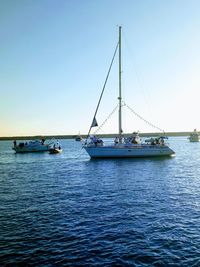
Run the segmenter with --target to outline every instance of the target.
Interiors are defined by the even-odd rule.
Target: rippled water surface
[[[63,153],[55,155],[44,153],[16,154],[11,150],[12,142],[0,142],[0,266],[200,266],[200,143],[190,143],[185,137],[169,139],[171,146],[176,152],[176,157],[171,158],[90,160],[86,153],[81,149],[81,143],[73,140],[62,140]]]

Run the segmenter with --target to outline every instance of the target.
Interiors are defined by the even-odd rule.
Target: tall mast
[[[119,26],[119,98],[118,96],[119,104],[119,143],[122,143],[122,113],[121,109],[122,105],[121,88],[121,26]]]

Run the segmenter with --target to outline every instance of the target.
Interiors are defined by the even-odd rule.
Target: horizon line
[[[0,137],[0,141],[9,140],[23,140],[28,139],[26,140],[33,139],[43,139],[41,138],[50,139],[54,138],[57,139],[71,139],[75,138],[80,135],[78,134],[64,134],[60,135],[34,135],[10,136],[4,136]],[[151,136],[159,135],[178,136],[186,136],[193,132],[191,131],[180,131],[182,132],[177,131],[173,132],[150,132],[146,133],[139,132],[139,135],[144,137]],[[118,136],[118,134],[116,133],[112,133],[108,134],[96,134],[96,136],[104,138],[110,138]],[[87,136],[87,134],[80,134],[81,137],[86,138]],[[133,133],[124,133],[124,136],[130,135]]]

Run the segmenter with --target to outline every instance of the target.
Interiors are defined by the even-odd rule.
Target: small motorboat
[[[60,144],[59,143],[58,141],[55,145],[55,142],[52,147],[49,148],[49,154],[57,154],[62,152],[62,149]]]
[[[80,135],[80,131],[79,134],[75,137],[75,141],[82,141],[82,136]]]

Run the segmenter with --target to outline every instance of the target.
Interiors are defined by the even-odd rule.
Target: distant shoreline
[[[0,141],[19,140],[26,140],[45,139],[74,139],[78,136],[76,135],[38,135],[36,136],[18,136],[4,137],[0,137]],[[166,132],[165,135],[170,137],[186,136],[189,136],[191,132]],[[140,133],[138,134],[142,137],[157,136],[163,135],[165,134],[159,133],[155,133],[155,132],[153,133]],[[95,135],[102,138],[113,138],[117,136],[118,134],[99,134]],[[127,133],[123,135],[126,136],[132,135],[130,134],[132,133]],[[83,133],[82,138],[86,138],[86,135],[84,134]]]

